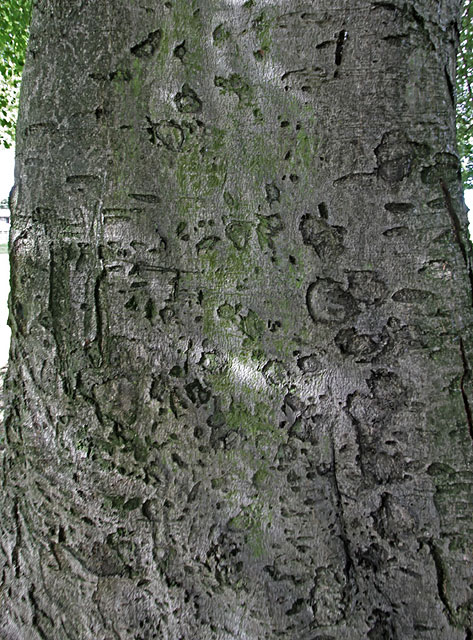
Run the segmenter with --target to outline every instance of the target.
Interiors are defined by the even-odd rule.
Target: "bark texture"
[[[472,270],[455,143],[453,89],[459,1],[266,0],[37,0],[23,90],[12,206],[10,323],[12,340],[1,451],[0,639],[5,640],[472,640],[472,451]]]

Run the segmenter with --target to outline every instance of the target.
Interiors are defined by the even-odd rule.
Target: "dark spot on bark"
[[[109,79],[113,81],[122,82],[128,82],[132,79],[132,75],[129,69],[123,68],[119,68],[109,74]]]
[[[291,608],[286,611],[286,615],[289,616],[295,615],[301,612],[306,604],[304,600],[305,599],[299,598],[301,599],[297,599],[292,605]]]
[[[316,218],[310,214],[305,214],[302,218],[299,227],[304,243],[313,248],[319,258],[323,259],[336,258],[343,250],[343,241],[346,231],[343,227],[329,225],[324,218]]]
[[[182,87],[181,91],[177,93],[174,99],[176,103],[178,111],[182,113],[192,113],[192,114],[200,112],[202,109],[202,102],[193,89],[186,83]]]
[[[369,640],[397,640],[397,636],[390,621],[388,614],[381,610],[375,609],[373,613],[375,620],[374,624],[368,632],[367,635]]]
[[[280,200],[280,191],[276,184],[274,182],[266,184],[265,188],[266,194],[266,199],[269,203],[270,205],[274,202],[279,202]]]
[[[150,203],[151,204],[160,202],[160,197],[156,195],[152,194],[147,194],[129,193],[128,196],[129,197],[135,200],[142,202]]]
[[[306,294],[306,304],[310,315],[314,322],[322,322],[326,323],[337,322],[342,322],[357,313],[357,306],[356,302],[350,293],[344,290],[340,284],[330,279],[319,279],[310,285]]]
[[[369,305],[380,303],[385,295],[386,287],[383,281],[372,271],[354,271],[348,273],[349,289],[351,295],[357,300]]]
[[[153,133],[154,141],[158,141],[166,148],[171,151],[180,151],[184,141],[184,132],[181,125],[171,120],[172,121],[162,121],[153,126]]]
[[[209,251],[215,248],[216,244],[220,241],[220,238],[216,236],[208,236],[199,241],[196,246],[198,253]]]
[[[201,383],[198,379],[194,379],[193,381],[185,386],[185,389],[188,397],[192,403],[198,406],[205,404],[210,400],[211,394],[209,390],[203,387]]]
[[[226,205],[230,208],[234,207],[235,205],[235,200],[233,196],[227,191],[225,191],[223,195],[223,198]]]
[[[184,469],[188,467],[187,463],[175,452],[174,451],[171,455],[172,462],[173,461],[180,469]]]
[[[318,208],[320,216],[322,219],[327,220],[328,218],[328,208],[326,204],[327,203],[322,202],[320,204],[319,202]]]
[[[439,153],[435,155],[433,164],[422,169],[421,174],[421,179],[424,184],[435,186],[444,183],[448,186],[451,184],[460,184],[461,178],[461,166],[458,157],[449,153]]]
[[[179,59],[182,63],[184,60],[184,56],[186,55],[187,51],[185,45],[185,41],[183,41],[183,42],[176,46],[173,52],[173,55]]]
[[[305,356],[298,359],[297,364],[300,370],[304,373],[312,373],[322,370],[323,366],[318,356],[314,355],[308,355],[310,356]]]
[[[170,376],[179,378],[184,377],[185,373],[181,366],[177,365],[175,365],[170,369],[169,374]]]
[[[376,2],[372,2],[371,7],[376,10],[377,9],[384,9],[391,12],[398,11],[399,9],[395,4],[381,0]]]
[[[444,66],[444,71],[448,90],[452,105],[454,108],[456,103],[455,91],[454,86],[450,77],[450,75],[446,66]]]
[[[371,571],[375,571],[376,572],[382,569],[389,557],[387,552],[379,545],[375,543],[364,549],[360,549],[356,554],[359,564],[363,567]]]
[[[226,235],[237,249],[241,250],[245,248],[248,242],[250,235],[251,229],[249,223],[241,222],[233,222],[226,227],[225,232]]]
[[[147,303],[146,301],[144,310],[146,319],[151,322],[154,318],[156,314],[156,310],[154,302],[151,298],[148,298]]]
[[[164,397],[166,389],[165,385],[162,379],[159,376],[158,378],[154,378],[151,384],[150,391],[150,396],[152,399],[162,401]]]
[[[222,90],[222,93],[234,93],[242,104],[246,106],[252,106],[252,89],[248,82],[243,77],[238,74],[232,74],[227,78],[216,76],[214,79],[214,84]]]
[[[201,483],[200,481],[196,483],[195,483],[188,495],[187,498],[187,502],[190,503],[194,502],[197,497],[197,496]]]
[[[412,143],[408,141],[403,133],[398,131],[391,131],[384,134],[381,142],[375,150],[375,154],[378,162],[377,172],[379,177],[391,184],[402,181],[406,177],[410,175],[414,159],[414,151]]]
[[[264,324],[261,318],[254,311],[250,309],[246,316],[240,316],[241,320],[240,326],[243,333],[251,340],[255,340],[259,338],[263,335],[264,329]]]
[[[382,347],[369,335],[359,333],[354,327],[340,331],[335,338],[335,343],[339,348],[342,354],[353,356],[356,362],[368,362],[372,360],[373,356],[379,352]]]
[[[213,33],[213,41],[216,46],[220,45],[227,40],[230,35],[230,31],[226,28],[224,24],[219,24],[215,29]]]
[[[404,288],[397,291],[392,295],[392,299],[396,302],[404,303],[409,304],[424,304],[429,298],[432,299],[433,295],[431,292],[424,290],[408,288]]]
[[[466,390],[466,383],[470,381],[471,373],[467,358],[463,340],[464,339],[460,338],[460,351],[463,368],[463,373],[461,379],[460,386],[468,427],[470,437],[473,441],[473,415]]]
[[[407,203],[396,203],[386,203],[384,206],[385,209],[391,213],[396,214],[406,214],[412,212],[414,208],[414,205]]]
[[[260,216],[257,228],[257,235],[259,244],[261,249],[268,247],[274,249],[275,245],[274,242],[275,236],[279,234],[284,228],[280,214],[275,214],[270,216]]]
[[[348,35],[347,31],[341,30],[338,35],[336,46],[335,57],[335,63],[338,67],[341,65],[344,46],[347,39]]]
[[[148,58],[152,56],[158,48],[160,44],[161,40],[161,30],[157,29],[149,34],[144,40],[137,44],[133,46],[130,50],[133,55],[140,58]]]
[[[398,238],[407,235],[410,231],[408,227],[404,226],[396,226],[398,227],[393,227],[383,231],[382,235],[389,238]]]
[[[123,509],[126,511],[131,511],[136,509],[140,507],[142,502],[141,498],[139,497],[133,497],[125,502],[123,505]]]

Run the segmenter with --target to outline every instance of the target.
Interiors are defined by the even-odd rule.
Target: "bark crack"
[[[449,190],[445,182],[441,178],[440,183],[445,200],[447,210],[450,218],[454,233],[455,239],[459,247],[468,272],[472,297],[472,306],[473,304],[473,271],[468,256],[468,251],[462,239],[462,234],[461,225],[455,210]]]
[[[49,266],[49,296],[48,301],[49,311],[51,315],[52,321],[52,332],[54,340],[59,351],[59,339],[57,321],[57,315],[55,312],[54,304],[55,298],[55,289],[54,285],[55,271],[56,266],[55,261],[55,256],[54,245],[51,241],[49,248],[50,255]]]
[[[444,180],[440,180],[442,191],[444,195],[446,205],[451,221],[456,241],[460,248],[465,264],[468,265],[468,258],[466,249],[461,237],[461,225],[457,215],[454,208],[449,190]]]
[[[353,571],[354,566],[350,551],[350,545],[346,531],[345,520],[342,498],[342,493],[339,486],[336,469],[336,463],[335,446],[332,438],[331,446],[333,473],[335,493],[337,510],[339,515],[340,527],[340,532],[339,536],[343,546],[345,557],[345,562],[344,571],[348,590],[350,581]]]
[[[51,618],[43,611],[39,607],[36,599],[34,595],[35,588],[32,585],[28,592],[28,597],[30,601],[31,605],[33,609],[32,626],[35,628],[42,640],[48,640],[47,636],[40,626],[38,618],[38,613],[41,613],[43,615],[52,623]]]
[[[450,624],[454,624],[454,617],[447,595],[447,577],[440,552],[431,539],[427,541],[427,543],[434,563],[437,580],[437,588],[440,600],[444,606],[448,620],[449,620]]]
[[[463,340],[460,336],[460,350],[463,367],[463,374],[460,381],[460,387],[465,410],[469,432],[470,437],[473,442],[473,419],[472,410],[470,406],[468,398],[465,387],[465,383],[470,377],[470,370],[466,356],[465,348],[464,345]]]
[[[20,577],[20,560],[19,556],[22,543],[22,538],[20,516],[19,512],[18,499],[15,500],[13,507],[13,516],[15,524],[16,532],[16,536],[15,543],[14,547],[12,551],[12,562],[14,566],[15,570],[15,577],[18,578]]]
[[[98,257],[101,265],[101,269],[96,279],[94,289],[94,297],[96,321],[96,337],[99,353],[103,363],[104,355],[104,337],[103,316],[103,312],[101,296],[101,291],[100,293],[101,286],[106,276],[106,271],[103,260],[102,250],[99,246]]]
[[[448,89],[450,97],[453,107],[455,107],[455,93],[454,86],[450,77],[450,75],[446,66],[444,66],[444,71]]]
[[[340,66],[342,61],[343,51],[345,43],[348,37],[348,32],[345,30],[341,30],[338,35],[336,46],[335,57],[335,65]]]

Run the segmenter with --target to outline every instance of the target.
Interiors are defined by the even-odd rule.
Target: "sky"
[[[8,149],[0,148],[0,201],[7,198],[10,190],[13,185],[14,151],[13,149]]]

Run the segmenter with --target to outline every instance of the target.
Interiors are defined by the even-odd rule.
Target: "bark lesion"
[[[154,31],[150,32],[146,38],[130,48],[131,54],[139,58],[150,58],[160,46],[162,35],[161,29],[157,29]]]
[[[427,543],[434,565],[437,579],[437,587],[439,598],[443,605],[450,624],[454,625],[454,615],[447,595],[448,587],[448,583],[447,576],[443,560],[440,552],[438,548],[431,538]]]
[[[12,513],[16,531],[16,537],[14,546],[12,552],[12,563],[14,567],[15,575],[16,578],[19,578],[21,573],[20,552],[22,545],[22,532],[21,527],[19,505],[17,498],[14,502]]]
[[[464,405],[465,412],[467,419],[468,428],[470,437],[473,442],[473,416],[467,393],[466,392],[465,383],[470,379],[471,373],[467,359],[463,340],[464,339],[460,338],[460,351],[463,368],[463,373],[460,382],[460,388]]]
[[[348,32],[343,29],[339,32],[336,44],[335,57],[335,64],[337,67],[341,65],[342,61],[343,52],[346,41],[348,37]]]
[[[463,239],[462,226],[454,206],[450,191],[445,181],[441,178],[439,181],[443,193],[445,204],[451,223],[455,240],[459,247],[462,255],[463,260],[467,269],[471,292],[472,300],[473,305],[473,271],[470,254],[467,245]]]

